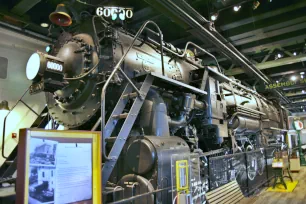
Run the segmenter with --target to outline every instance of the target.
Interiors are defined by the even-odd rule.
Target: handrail
[[[188,46],[191,45],[192,45],[197,48],[199,49],[211,57],[215,60],[220,73],[222,73],[222,71],[216,58],[214,55],[207,51],[205,49],[190,41],[186,43],[184,51],[181,55],[178,54],[179,57],[184,57],[186,55]]]
[[[262,99],[266,101],[268,101],[268,100],[264,98],[259,94],[255,91],[241,84],[240,84],[233,80],[229,78],[220,72],[216,72],[216,71],[209,67],[206,69],[211,72],[217,75],[225,80],[225,81],[230,82],[235,85],[238,86],[248,92],[254,94]],[[184,57],[185,55],[186,54],[181,55],[176,52],[175,52],[170,49],[166,47],[162,47],[168,52],[169,52],[178,57]],[[185,60],[195,66],[199,68],[204,68],[204,66],[197,64],[191,60],[187,58]],[[149,42],[153,43],[155,45],[159,46],[159,44],[153,40],[149,38],[148,37]],[[188,46],[185,46],[185,48],[184,52],[186,51],[186,47]],[[192,44],[194,44],[193,42]],[[203,49],[202,47],[201,49]],[[207,50],[206,52],[208,52]],[[209,54],[211,54],[210,52]]]
[[[35,111],[23,101],[22,100],[22,99],[29,90],[30,88],[29,86],[26,91],[23,94],[20,99],[19,98],[13,107],[12,107],[6,115],[4,119],[3,125],[2,140],[2,157],[6,159],[9,157],[5,156],[4,152],[5,148],[5,138],[6,122],[7,118],[9,115],[18,104],[20,102],[22,103],[30,110],[35,114],[38,116],[40,115]]]
[[[111,159],[107,156],[106,156],[104,144],[105,143],[104,139],[105,127],[105,105],[106,89],[108,86],[111,80],[117,71],[119,70],[136,91],[141,98],[142,94],[137,88],[131,80],[120,67],[128,53],[133,46],[140,35],[146,27],[148,24],[152,24],[157,28],[160,39],[160,46],[161,58],[162,72],[163,76],[165,73],[164,69],[163,50],[163,36],[161,31],[157,24],[154,22],[149,20],[144,23],[138,31],[133,39],[132,43],[130,45],[127,49],[114,68],[114,69],[106,81],[102,89],[101,96],[101,128],[102,136],[101,140],[102,156],[104,160],[109,160]]]

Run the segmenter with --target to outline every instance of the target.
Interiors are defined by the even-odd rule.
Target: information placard
[[[101,203],[101,176],[100,167],[101,163],[100,150],[100,132],[80,131],[62,131],[38,129],[21,129],[18,149],[17,180],[16,190],[17,196],[17,203],[29,203],[33,204],[40,203],[52,203],[56,204],[69,203],[95,203]]]

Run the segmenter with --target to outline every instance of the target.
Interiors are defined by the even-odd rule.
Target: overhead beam
[[[299,3],[279,9],[273,11],[273,10],[266,13],[261,14],[256,16],[252,16],[248,18],[242,19],[242,20],[231,23],[225,25],[221,25],[220,28],[223,32],[224,31],[238,27],[244,25],[252,23],[255,21],[263,20],[269,18],[286,13],[301,8],[306,7],[306,1],[302,1]]]
[[[242,45],[260,40],[269,38],[284,34],[289,33],[306,28],[306,17],[301,17],[303,18],[298,19],[304,22],[293,25],[289,25],[292,24],[297,21],[291,21],[279,23],[278,26],[270,26],[273,27],[280,27],[277,29],[272,29],[268,27],[266,28],[254,30],[246,33],[243,33],[243,35],[240,35],[229,37],[229,39],[233,45],[237,46]],[[265,30],[271,30],[269,31],[263,31]]]
[[[256,64],[256,68],[260,70],[262,70],[272,68],[295,63],[306,61],[306,54],[301,54],[303,55],[300,55],[292,57],[288,57],[276,60]],[[234,68],[229,71],[225,71],[225,74],[231,76],[240,74],[244,73],[244,69],[242,68]]]
[[[290,97],[305,97],[306,95],[306,91],[304,90],[299,90],[301,91],[291,92],[285,93],[285,96]]]
[[[269,38],[300,30],[306,28],[306,17],[304,16],[302,17],[288,20],[288,21],[277,23],[279,24],[273,24],[269,26],[262,28],[245,32],[244,33],[228,37],[228,39],[233,45],[237,46],[242,45],[260,40]],[[183,43],[194,39],[194,37],[189,36],[185,36],[183,37],[172,42],[170,42],[174,45],[183,44]],[[251,48],[246,48],[241,52],[257,52],[262,49],[260,46],[255,46],[255,50]],[[259,48],[259,50],[257,49],[256,48]],[[289,42],[292,43],[292,41]],[[285,43],[287,42],[286,40]]]
[[[296,86],[282,88],[282,89],[284,92],[300,89],[305,89],[306,87],[306,85],[304,84],[302,85],[294,85]]]
[[[11,10],[11,12],[20,16],[21,16],[31,9],[32,8],[38,3],[42,0],[22,0],[14,6]]]
[[[12,18],[22,25],[17,27],[13,25],[4,22],[0,22],[0,24],[4,26],[4,27],[8,27],[11,29],[12,27],[16,27],[17,28],[13,30],[19,30],[23,33],[27,27],[31,27],[31,31],[32,29],[35,33],[39,33],[47,36],[48,34],[48,29],[42,27],[36,24],[31,22],[28,16],[24,15],[25,16],[20,17],[17,15],[0,8],[0,17],[3,16],[8,16],[11,18]],[[48,37],[54,37],[56,38],[58,34],[53,31],[52,34],[53,35]],[[25,32],[28,33],[28,32],[29,31]]]
[[[297,108],[297,107],[301,108],[301,105],[304,109],[306,106],[306,102],[294,102],[292,103],[291,103],[287,105],[284,106],[288,109],[290,109]]]
[[[300,72],[306,72],[306,68],[302,68],[304,69],[296,69],[288,71],[286,71],[275,73],[268,75],[271,77],[277,77],[281,76],[290,75]]]
[[[285,47],[301,43],[303,43],[306,37],[306,34],[301,35],[297,36],[296,36],[289,38],[284,39],[272,42],[271,42],[257,46],[246,48],[241,50],[241,52],[250,54],[252,53],[256,53],[260,52],[264,50],[269,50],[274,48]]]
[[[305,14],[305,9],[300,9],[297,11],[291,11],[289,19],[287,14],[280,16],[276,16],[272,19],[266,20],[261,21],[256,23],[256,28],[254,31],[254,25],[250,24],[247,26],[240,26],[239,28],[225,32],[226,37],[235,45],[240,45],[271,37],[298,30],[305,28],[305,24],[306,19]],[[183,40],[186,36],[185,36],[178,40]]]

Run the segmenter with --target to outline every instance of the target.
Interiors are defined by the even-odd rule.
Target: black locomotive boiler
[[[98,20],[93,18],[93,28],[80,28],[77,34],[63,33],[55,44],[51,53],[36,52],[30,58],[27,65],[27,77],[33,81],[30,92],[34,94],[42,91],[46,92],[46,101],[52,118],[58,123],[69,129],[93,130],[102,129],[104,162],[103,171],[104,186],[118,185],[127,187],[130,182],[136,182],[139,187],[134,194],[135,195],[171,185],[171,162],[174,154],[187,155],[191,153],[199,153],[222,148],[226,151],[248,151],[263,146],[267,146],[270,141],[278,136],[276,129],[287,129],[287,111],[280,106],[276,101],[270,101],[255,91],[243,85],[237,80],[224,76],[217,62],[215,66],[208,66],[190,50],[194,48],[202,52],[207,52],[193,43],[189,42],[184,50],[179,49],[168,43],[162,41],[162,34],[159,28],[157,33],[144,27],[150,24],[158,28],[154,22],[148,21],[141,28],[137,34],[132,34],[120,27],[111,24],[103,20],[96,26],[94,22]],[[169,203],[171,199],[166,196],[158,196],[157,203]],[[145,196],[146,202],[153,203],[153,196]],[[134,192],[125,191],[120,197],[127,197]],[[141,35],[146,32],[150,34]]]

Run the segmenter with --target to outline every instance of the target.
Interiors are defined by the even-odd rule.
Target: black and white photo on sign
[[[54,199],[55,179],[55,168],[53,167],[41,166],[31,166],[29,169],[29,203],[32,204],[50,203],[54,203]]]
[[[30,164],[31,166],[35,165],[42,166],[55,166],[56,162],[56,155],[57,142],[48,140],[33,138],[31,138],[30,143]]]

